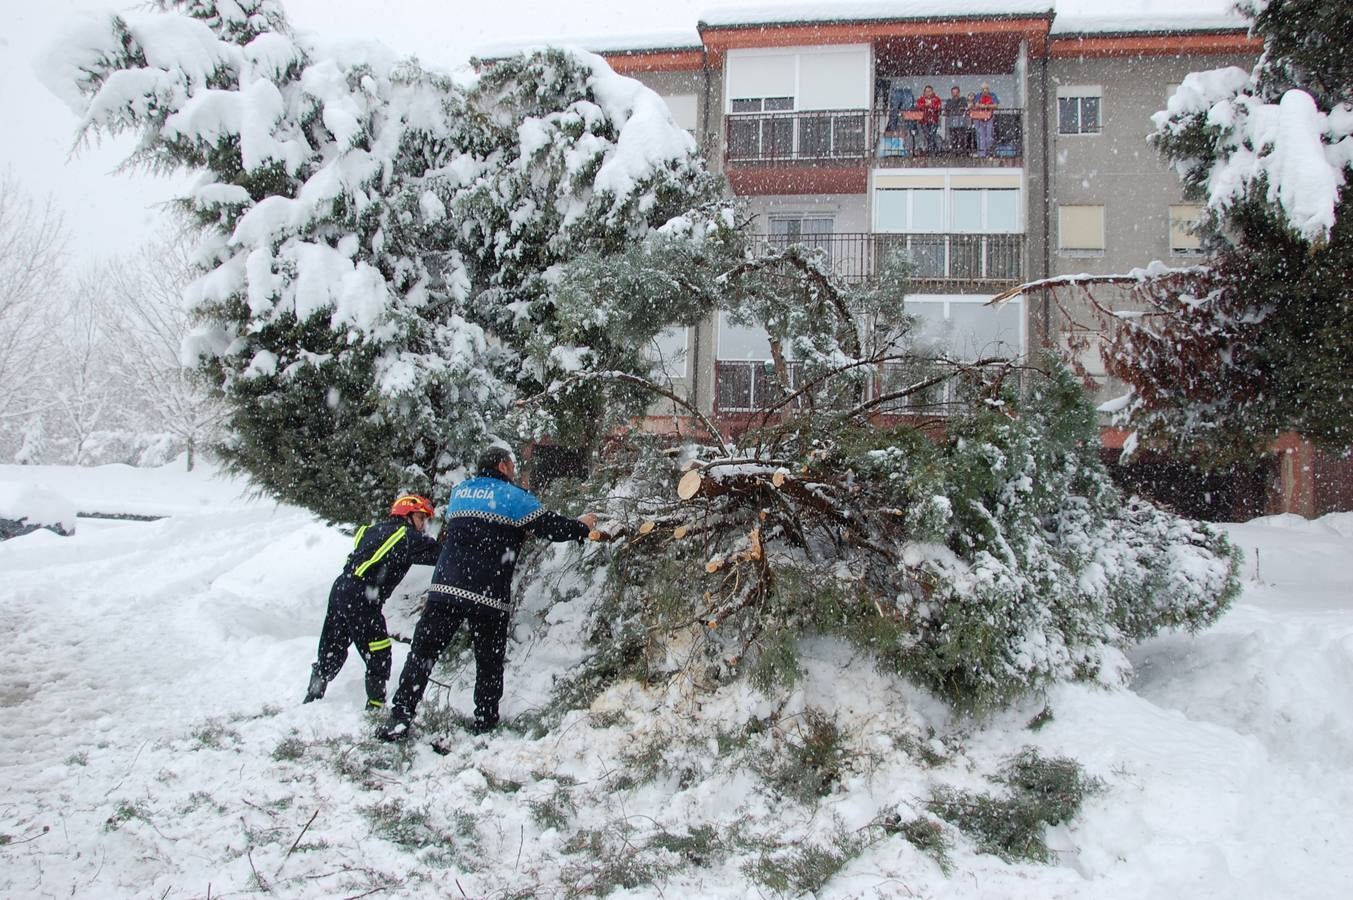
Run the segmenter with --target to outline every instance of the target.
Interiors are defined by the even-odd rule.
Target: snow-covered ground
[[[852,738],[847,774],[816,811],[791,814],[751,775],[704,746],[681,743],[693,720],[740,724],[769,710],[744,688],[704,697],[617,687],[541,741],[508,731],[483,739],[452,730],[450,755],[438,755],[425,741],[397,750],[370,741],[358,660],[353,656],[323,702],[300,705],[329,589],[351,540],[303,511],[248,497],[242,484],[203,471],[1,466],[0,482],[32,482],[70,498],[80,510],[165,515],[151,522],[80,519],[73,538],[40,531],[0,544],[0,895],[5,897],[494,896],[588,894],[624,862],[626,840],[708,824],[812,842],[836,828],[863,835],[884,808],[911,812],[934,785],[974,786],[1023,745],[1076,758],[1107,785],[1072,823],[1049,834],[1058,865],[1007,864],[957,838],[950,875],[898,836],[878,835],[819,892],[832,897],[1347,898],[1353,886],[1353,513],[1314,521],[1279,516],[1227,528],[1246,553],[1244,595],[1209,632],[1154,639],[1130,655],[1136,673],[1128,689],[1062,686],[1045,698],[1053,719],[1037,731],[1027,728],[1042,699],[976,724],[952,720],[940,705],[827,643],[805,655],[809,675],[785,714],[815,706],[830,711]],[[510,719],[539,703],[571,650],[567,638],[577,602],[553,605],[544,639],[528,596],[512,650],[504,712]],[[658,884],[619,889],[620,896],[762,896],[737,852],[699,865],[676,865]],[[664,773],[633,787],[616,780],[640,750],[662,749]],[[899,735],[929,736],[940,761],[926,768],[896,748]],[[588,864],[575,839],[582,831],[620,857]],[[440,694],[466,709],[465,678]],[[430,572],[416,566],[405,585],[414,594]],[[409,631],[396,596],[392,630]]]

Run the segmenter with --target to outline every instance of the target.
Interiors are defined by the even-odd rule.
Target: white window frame
[[[943,310],[942,321],[948,322],[953,320],[952,311],[955,306],[986,305],[992,296],[959,294],[948,295],[932,294],[916,294],[907,296],[904,302],[904,311],[909,304],[913,309],[920,305],[938,306]],[[1014,317],[1018,323],[1018,343],[1016,357],[1025,357],[1028,352],[1028,324],[1023,305],[1022,297],[1017,296],[1001,303],[1002,307],[1010,306],[1016,310]],[[960,354],[964,351],[962,347],[949,348]],[[984,353],[986,348],[977,348],[976,353]]]
[[[968,187],[947,185],[942,187],[936,186],[901,187],[875,187],[874,201],[873,232],[888,234],[930,234],[934,233],[949,234],[1022,234],[1025,215],[1023,189],[1014,187]],[[914,193],[918,190],[932,190],[942,192],[942,221],[939,230],[918,230],[913,227],[914,216],[913,211]],[[975,191],[981,193],[981,225],[978,230],[959,232],[954,229],[953,203],[956,194],[961,191]],[[1011,231],[991,231],[989,225],[989,191],[1011,191],[1015,195],[1016,207],[1015,222],[1018,229]],[[902,229],[885,229],[881,227],[878,218],[878,196],[882,191],[906,191],[906,221]]]
[[[693,135],[699,130],[699,99],[697,95],[693,94],[669,94],[660,95],[677,126]]]
[[[949,217],[947,202],[948,189],[944,187],[927,186],[923,187],[881,187],[875,189],[874,217],[874,233],[897,234],[921,234],[944,233]],[[921,230],[914,227],[914,203],[916,191],[935,191],[941,195],[941,226],[939,230],[929,229]],[[905,220],[901,228],[881,228],[878,220],[879,210],[878,196],[884,191],[905,193]]]
[[[1070,137],[1093,136],[1102,134],[1104,129],[1104,107],[1102,85],[1072,85],[1070,86],[1059,86],[1056,91],[1057,115],[1057,133],[1059,137]],[[1069,131],[1063,129],[1062,104],[1064,100],[1077,100],[1077,130]],[[1098,112],[1097,117],[1097,127],[1093,130],[1086,130],[1080,125],[1084,121],[1082,100],[1091,99],[1097,101]]]
[[[1017,188],[1005,188],[983,187],[978,188],[950,187],[945,189],[949,199],[945,207],[947,216],[945,224],[947,233],[962,234],[1015,234],[1023,232],[1007,230],[998,231],[991,229],[989,202],[992,191],[1005,191],[1015,194],[1015,222],[1017,226],[1022,220],[1021,202],[1023,191]],[[960,232],[954,228],[953,203],[957,193],[970,192],[980,192],[980,226],[977,230]]]
[[[1195,226],[1201,219],[1203,208],[1201,204],[1191,203],[1168,204],[1167,211],[1167,238],[1169,245],[1169,255],[1179,257],[1194,257],[1202,255],[1204,251],[1197,236],[1188,234],[1181,229],[1180,233],[1186,236],[1191,243],[1190,246],[1176,246],[1176,223],[1189,223]],[[1185,209],[1193,210],[1194,215],[1186,219],[1177,216],[1176,211]]]
[[[1105,205],[1101,203],[1058,203],[1058,221],[1057,246],[1059,255],[1071,257],[1096,257],[1103,256],[1107,247],[1107,218]],[[1077,210],[1088,209],[1098,209],[1100,217],[1100,247],[1070,247],[1065,244],[1065,228],[1064,211],[1073,209]]]
[[[727,331],[734,329],[757,330],[759,326],[739,326],[730,321],[730,313],[721,309],[716,316],[717,332],[715,343],[715,361],[753,361],[768,362],[772,359],[769,348],[770,336],[762,326],[760,330],[767,344],[766,352],[762,355],[725,355],[724,340]]]
[[[732,93],[739,87],[729,75],[729,65],[735,54],[740,57],[793,57],[792,111],[800,111],[802,58],[807,54],[819,58],[834,55],[854,55],[864,51],[865,63],[860,73],[859,95],[861,102],[856,106],[844,106],[840,109],[858,109],[866,111],[870,109],[873,86],[873,55],[871,46],[867,44],[846,44],[813,47],[809,46],[765,48],[740,48],[730,51],[724,62],[724,115],[732,114],[732,104],[734,100],[758,99],[750,96],[736,96]]]

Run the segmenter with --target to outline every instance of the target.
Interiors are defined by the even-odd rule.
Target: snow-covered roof
[[[643,52],[702,50],[703,46],[698,30],[692,27],[688,29],[634,35],[612,34],[589,37],[570,37],[563,42],[595,53],[606,54],[628,51]],[[499,41],[478,46],[475,51],[478,56],[491,59],[515,55],[523,51],[543,46],[561,44],[560,39],[543,37],[534,39],[518,39]]]
[[[1054,0],[890,0],[858,0],[858,2],[781,2],[770,5],[750,5],[722,7],[705,11],[699,17],[704,26],[716,28],[764,24],[784,24],[801,22],[888,21],[915,19],[976,18],[1051,15]]]
[[[1176,0],[1123,0],[1109,5],[1102,0],[891,0],[854,0],[803,2],[723,6],[703,12],[699,18],[704,26],[712,28],[815,22],[894,21],[920,19],[1022,17],[1055,15],[1051,30],[1053,34],[1161,33],[1245,29],[1248,21],[1234,10],[1233,0],[1192,0],[1183,11]],[[1105,13],[1105,6],[1111,6],[1113,12]]]
[[[1051,30],[1052,35],[1163,34],[1207,31],[1229,31],[1248,28],[1248,20],[1237,14],[1197,12],[1174,14],[1126,12],[1118,15],[1059,15],[1054,19]]]
[[[699,16],[699,26],[658,32],[571,37],[561,42],[601,54],[702,50],[705,46],[699,29],[721,29],[804,23],[878,22],[920,20],[1052,17],[1051,33],[1055,36],[1134,34],[1161,34],[1244,30],[1249,26],[1246,19],[1234,11],[1233,0],[1194,0],[1186,11],[1179,10],[1177,0],[1119,0],[1112,15],[1104,13],[1105,0],[815,0],[783,0],[771,3],[726,5],[704,10]],[[536,47],[561,44],[558,35],[490,42],[476,48],[476,56],[500,59]]]

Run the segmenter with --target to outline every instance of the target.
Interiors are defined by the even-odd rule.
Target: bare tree
[[[52,424],[58,439],[67,449],[67,461],[76,465],[88,463],[91,440],[97,433],[122,424],[120,413],[125,409],[127,397],[111,359],[112,340],[105,325],[110,293],[100,270],[96,267],[84,271],[60,303],[59,326],[52,329],[57,364],[44,370],[42,396],[45,419]]]
[[[117,371],[126,382],[126,397],[135,399],[137,423],[145,430],[169,435],[187,451],[187,469],[192,470],[198,449],[217,437],[226,413],[215,392],[195,370],[182,365],[180,347],[192,328],[191,315],[182,303],[183,291],[195,276],[189,236],[182,232],[168,232],[132,258],[106,266],[105,281],[109,306],[105,313],[111,339],[109,350]]]
[[[11,172],[0,175],[0,444],[8,446],[26,423],[42,412],[47,402],[40,387],[43,377],[52,369],[52,332],[48,320],[51,298],[56,295],[62,276],[66,236],[61,217],[50,198],[38,202],[25,192]]]

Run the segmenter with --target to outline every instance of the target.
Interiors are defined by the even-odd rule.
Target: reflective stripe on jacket
[[[447,537],[433,576],[430,600],[477,602],[505,612],[511,609],[511,585],[520,548],[528,532],[552,541],[584,540],[590,530],[580,522],[546,510],[534,495],[499,477],[480,476],[463,482],[454,489],[444,514]]]
[[[417,531],[402,517],[390,517],[379,522],[360,528],[354,539],[354,546],[347,559],[341,578],[362,586],[367,596],[385,602],[413,564],[434,565],[440,553],[441,544]]]

